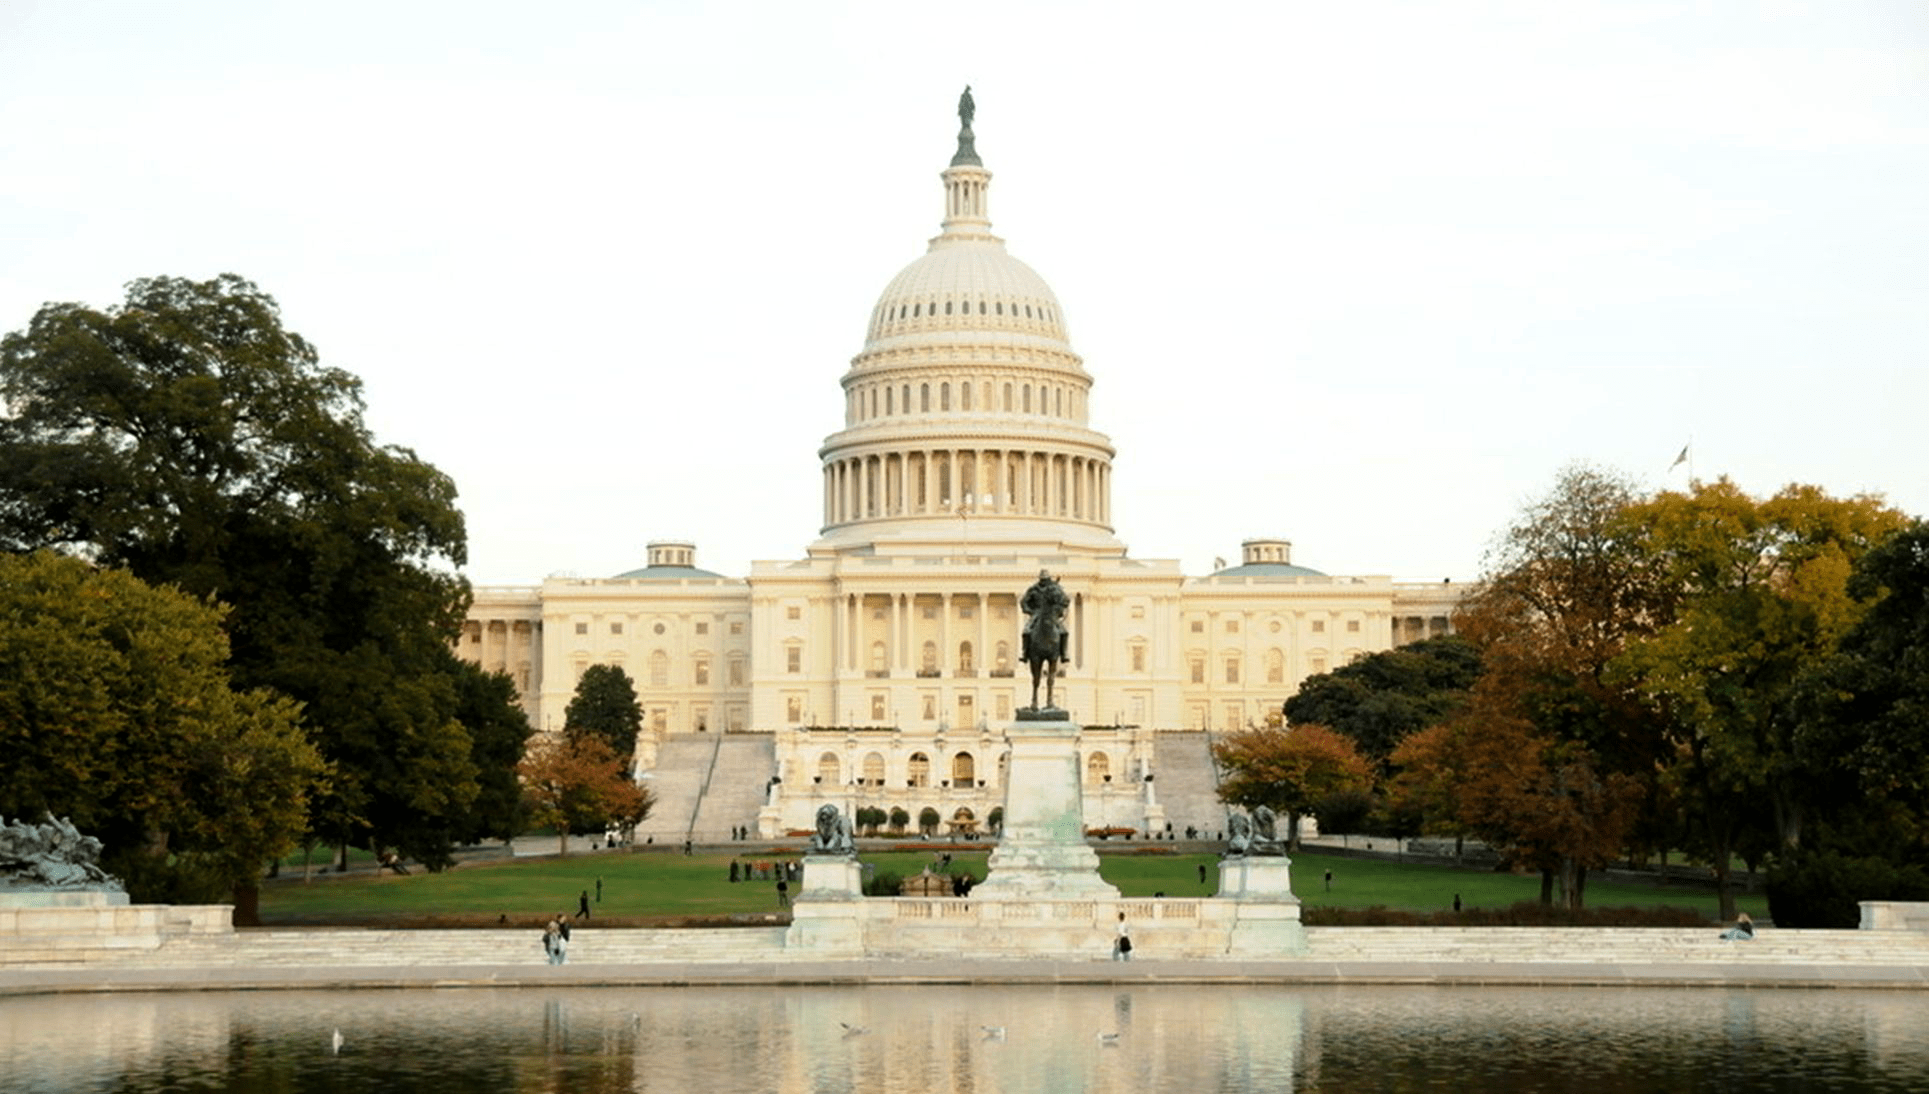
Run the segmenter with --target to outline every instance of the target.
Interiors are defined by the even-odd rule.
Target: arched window
[[[885,778],[885,766],[883,756],[876,752],[871,752],[864,757],[862,769],[862,779],[865,785],[874,786],[882,786]]]
[[[1280,684],[1284,682],[1284,670],[1285,660],[1283,652],[1276,647],[1268,650],[1265,656],[1266,683],[1271,684]]]
[[[972,410],[972,389],[970,383],[963,383],[960,388],[961,410],[968,411]]]
[[[1108,781],[1111,769],[1109,757],[1105,752],[1095,752],[1088,755],[1086,766],[1086,778],[1088,785],[1098,785]]]
[[[938,647],[934,641],[927,640],[923,644],[921,650],[921,671],[934,674],[938,671]]]
[[[708,657],[699,657],[694,661],[693,678],[694,684],[698,686],[707,686],[710,682],[710,663]]]
[[[649,669],[651,686],[660,688],[669,686],[670,664],[670,658],[666,652],[659,649],[651,653],[649,660]]]
[[[953,756],[951,778],[953,787],[970,787],[975,785],[975,764],[972,755],[968,752],[959,752]]]
[[[962,675],[975,673],[975,666],[972,643],[968,640],[960,643],[958,654],[957,671]]]
[[[909,787],[922,788],[929,786],[930,770],[930,760],[924,752],[914,752],[909,758],[907,765],[907,778]]]
[[[1000,639],[995,646],[995,653],[994,668],[1001,672],[1009,672],[1011,668],[1010,653],[1010,647],[1008,642]]]
[[[951,385],[947,382],[940,383],[940,410],[948,412],[951,408],[950,403]]]
[[[817,776],[819,783],[828,786],[840,785],[841,781],[840,776],[841,766],[838,758],[834,753],[826,752],[819,757]]]
[[[930,409],[930,389],[929,384],[920,384],[920,412],[928,413]]]
[[[885,642],[879,640],[872,643],[869,653],[869,668],[872,675],[881,677],[888,672],[887,649]]]

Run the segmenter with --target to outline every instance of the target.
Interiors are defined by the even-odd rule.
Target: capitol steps
[[[1766,961],[1827,964],[1879,964],[1929,966],[1929,933],[1906,931],[1814,930],[1760,930],[1752,941],[1723,941],[1718,928],[1494,928],[1316,927],[1307,929],[1311,958],[1336,961],[1411,962],[1553,962],[1642,964],[1692,962]]]
[[[703,783],[718,745],[718,734],[673,734],[658,746],[655,766],[644,774],[643,784],[655,798],[649,814],[636,829],[635,839],[639,844],[653,838],[658,843],[681,843],[689,833],[699,802]]]
[[[707,789],[703,791],[695,813],[692,836],[698,842],[723,842],[731,839],[732,829],[745,828],[755,833],[759,811],[765,802],[768,781],[776,772],[775,737],[768,734],[729,734],[718,741],[714,765],[709,772]]]
[[[278,968],[333,966],[538,964],[544,962],[540,930],[402,930],[342,929],[244,930],[229,938],[177,942],[155,951],[117,956],[116,963],[146,967],[187,968],[200,966]],[[574,928],[569,958],[576,963],[618,964],[766,962],[785,959],[783,926],[720,929]]]
[[[1751,941],[1724,942],[1715,928],[1497,928],[1309,927],[1307,953],[1280,956],[1283,960],[1350,965],[1470,965],[1717,966],[1733,964],[1914,968],[1929,969],[1929,932],[1764,929]],[[245,930],[228,937],[182,939],[145,951],[46,954],[42,961],[21,953],[9,954],[6,966],[61,968],[88,964],[151,968],[279,968],[518,965],[543,963],[541,934],[537,929],[415,930],[334,928]],[[811,954],[786,951],[783,925],[727,929],[575,928],[569,957],[573,965],[717,964],[752,965],[811,959]],[[1149,937],[1138,956],[1147,962],[1161,959]]]
[[[1217,797],[1218,781],[1210,750],[1211,734],[1201,731],[1159,731],[1155,737],[1155,784],[1157,798],[1174,833],[1183,836],[1189,825],[1209,834],[1224,829],[1226,808]]]

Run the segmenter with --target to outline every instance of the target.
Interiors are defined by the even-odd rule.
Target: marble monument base
[[[0,967],[88,964],[119,959],[165,948],[170,942],[232,935],[232,905],[134,905],[125,892],[98,890],[0,889]]]
[[[1094,899],[1118,899],[1118,890],[1099,877],[1097,853],[1085,841],[1081,775],[1077,753],[1079,730],[1063,710],[1023,710],[1005,732],[1011,750],[1007,769],[1003,825],[999,843],[988,858],[986,880],[972,889],[972,901]]]
[[[1269,956],[1303,953],[1307,947],[1299,901],[1292,891],[1290,881],[1290,859],[1283,855],[1251,855],[1225,858],[1219,864],[1219,900],[1230,902],[1233,910],[1226,951],[1230,955]]]
[[[864,955],[865,933],[863,916],[859,903],[862,899],[862,866],[856,859],[846,855],[806,855],[803,860],[803,874],[798,895],[792,905],[792,921],[785,938],[786,949],[831,957]]]

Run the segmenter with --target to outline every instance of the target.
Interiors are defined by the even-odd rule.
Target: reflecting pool
[[[621,1091],[903,1092],[1404,1091],[1893,1091],[1929,1091],[1929,996],[1904,991],[1145,986],[1082,986],[426,990],[43,996],[0,1000],[0,1089],[7,1092],[320,1091],[607,1093]]]

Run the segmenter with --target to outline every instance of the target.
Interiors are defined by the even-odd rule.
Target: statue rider
[[[1064,616],[1070,604],[1069,597],[1048,570],[1041,570],[1038,579],[1022,596],[1020,608],[1029,618],[1024,630],[1023,659],[1033,669],[1033,708],[1037,709],[1037,687],[1041,672],[1047,678],[1047,705],[1051,703],[1051,682],[1055,679],[1060,665],[1067,660],[1068,631],[1064,623]]]

